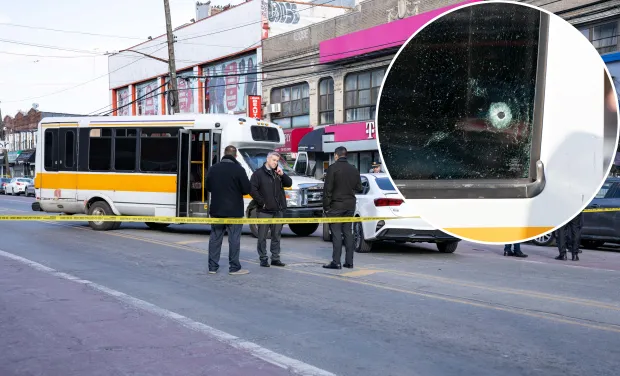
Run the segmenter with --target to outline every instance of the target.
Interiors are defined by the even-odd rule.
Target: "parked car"
[[[5,194],[17,195],[21,194],[25,194],[27,185],[33,185],[33,180],[29,178],[13,178],[5,187]]]
[[[6,194],[6,192],[5,187],[10,183],[11,179],[10,178],[6,178],[2,177],[0,179],[0,193],[2,194]]]
[[[582,247],[592,249],[600,247],[605,243],[611,243],[620,244],[620,211],[611,211],[609,212],[589,212],[583,213],[583,226],[581,236],[581,243]],[[605,182],[595,197],[585,209],[603,208],[620,208],[620,178],[614,177],[609,177]],[[556,245],[556,239],[552,232],[551,234],[536,238],[531,242],[537,245],[544,246]]]
[[[460,240],[434,228],[419,217],[398,220],[353,222],[355,252],[363,253],[370,252],[374,243],[380,241],[393,241],[399,243],[413,243],[422,242],[435,243],[439,251],[443,253],[454,253]],[[363,192],[357,195],[357,202],[355,216],[364,217],[398,217],[410,215],[407,211],[407,204],[392,184],[387,174],[383,173],[365,173],[361,175]],[[323,239],[331,242],[331,232],[327,223],[323,225]]]
[[[28,197],[32,196],[33,197],[37,196],[36,195],[34,184],[30,184],[26,186],[25,196]]]

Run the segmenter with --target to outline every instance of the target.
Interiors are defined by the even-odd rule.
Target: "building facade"
[[[25,177],[33,177],[35,170],[35,156],[38,137],[37,131],[39,122],[44,118],[54,117],[82,116],[80,115],[50,112],[40,112],[32,107],[28,112],[20,111],[13,117],[7,115],[2,120],[2,126],[0,130],[0,161],[2,165],[0,167],[0,176]],[[9,171],[6,171],[6,162],[5,158],[8,158]],[[5,157],[5,149],[8,153]]]
[[[367,172],[372,162],[379,159],[374,120],[377,97],[385,72],[396,52],[414,31],[436,16],[454,7],[477,1],[421,0],[367,0],[358,3],[355,11],[263,40],[263,65],[265,82],[262,88],[262,99],[266,116],[286,129],[286,145],[279,149],[292,164],[299,156],[298,171],[320,177],[332,160],[335,146],[344,145],[351,151],[349,160],[362,172]],[[619,50],[618,29],[620,18],[620,0],[601,1],[581,0],[561,0],[556,2],[542,1],[524,1],[555,13],[571,23],[587,37],[607,62]],[[614,77],[617,89],[618,75]]]

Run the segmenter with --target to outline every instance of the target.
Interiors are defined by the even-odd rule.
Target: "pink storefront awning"
[[[359,31],[321,42],[319,46],[320,59],[320,63],[328,63],[365,54],[372,52],[394,47],[400,46],[406,42],[412,34],[434,18],[451,9],[467,4],[479,2],[482,0],[468,0],[457,4],[427,12],[400,20]]]

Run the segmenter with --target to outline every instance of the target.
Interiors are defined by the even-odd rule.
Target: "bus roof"
[[[45,117],[40,121],[39,126],[59,126],[96,127],[157,127],[166,126],[173,127],[178,126],[183,127],[208,128],[217,128],[216,123],[226,124],[235,123],[250,125],[257,125],[282,128],[276,124],[258,119],[249,118],[243,114],[234,115],[232,114],[176,114],[174,115],[156,115],[134,116],[118,116],[64,117]]]

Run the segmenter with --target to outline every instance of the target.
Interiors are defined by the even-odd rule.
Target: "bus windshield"
[[[239,149],[240,154],[249,166],[253,172],[262,166],[266,162],[267,154],[273,150],[267,149]],[[283,172],[290,176],[297,175],[294,171],[286,162],[281,159],[279,162],[279,165]]]

